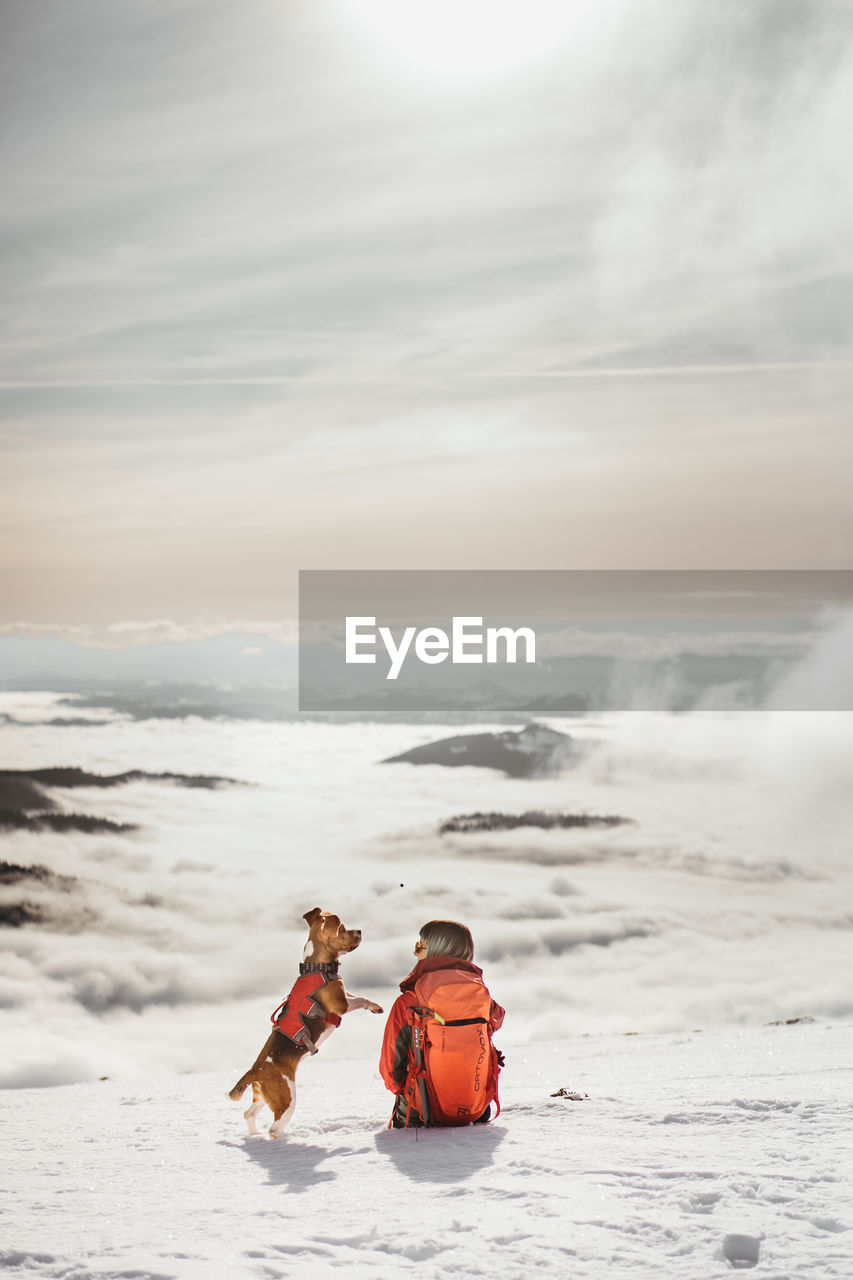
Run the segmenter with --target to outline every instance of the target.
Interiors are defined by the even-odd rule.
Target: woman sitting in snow
[[[492,1031],[502,1026],[505,1010],[494,1001],[484,983],[481,969],[473,964],[473,941],[469,928],[457,922],[436,920],[423,925],[413,951],[418,963],[400,985],[401,993],[391,1009],[385,1028],[379,1069],[387,1088],[397,1096],[389,1127],[433,1125],[452,1126],[489,1122],[493,1102],[499,1113],[498,1074],[504,1058],[491,1044]]]

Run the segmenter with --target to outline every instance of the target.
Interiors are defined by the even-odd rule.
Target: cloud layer
[[[366,933],[362,948],[346,960],[347,987],[388,1004],[410,964],[417,931],[427,917],[461,918],[471,925],[488,982],[508,1011],[505,1043],[599,1031],[649,1031],[767,1021],[806,1013],[825,1019],[849,1017],[849,858],[851,717],[838,714],[699,714],[687,718],[631,713],[593,721],[553,722],[587,743],[580,760],[556,778],[508,779],[488,771],[380,765],[382,757],[433,737],[433,730],[410,726],[116,721],[84,732],[73,727],[0,725],[0,742],[29,768],[72,757],[89,769],[123,771],[143,760],[158,771],[186,767],[247,778],[257,786],[221,791],[182,789],[148,778],[110,790],[75,791],[74,803],[140,827],[131,836],[16,832],[6,840],[8,861],[42,864],[75,880],[61,895],[37,886],[44,923],[0,931],[0,1000],[7,1052],[1,1083],[12,1085],[197,1068],[198,1043],[223,1066],[241,1066],[263,1041],[270,1011],[292,982],[304,939],[303,912],[314,905],[331,906]],[[439,833],[439,824],[453,813],[490,810],[520,813],[532,806],[541,810],[624,813],[635,821],[622,827]],[[376,1052],[379,1024],[355,1014],[323,1052]]]

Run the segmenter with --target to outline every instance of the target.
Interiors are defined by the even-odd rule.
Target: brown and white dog
[[[295,1105],[295,1073],[301,1059],[308,1053],[313,1053],[339,1022],[342,1015],[350,1011],[363,1008],[377,1014],[384,1012],[380,1006],[366,998],[349,995],[337,974],[339,957],[356,949],[362,940],[361,930],[347,930],[338,916],[316,907],[303,915],[309,926],[309,937],[304,950],[300,975],[316,974],[326,981],[306,1000],[312,1011],[298,1018],[291,1017],[290,1024],[296,1037],[274,1029],[252,1066],[229,1092],[229,1099],[239,1100],[250,1082],[253,1090],[253,1102],[244,1113],[250,1136],[259,1135],[254,1119],[265,1104],[272,1110],[275,1119],[269,1130],[271,1138],[279,1138],[292,1116]]]

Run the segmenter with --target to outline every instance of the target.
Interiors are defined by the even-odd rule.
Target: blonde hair
[[[442,920],[433,920],[424,925],[420,931],[420,936],[427,946],[427,957],[436,956],[453,956],[469,961],[473,960],[474,948],[471,932],[466,926],[458,922]]]

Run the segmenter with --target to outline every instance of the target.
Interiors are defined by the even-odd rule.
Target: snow
[[[236,1060],[231,1070],[134,1081],[108,1081],[0,1093],[7,1157],[0,1208],[4,1225],[0,1264],[8,1275],[72,1280],[320,1276],[396,1277],[411,1262],[419,1277],[536,1275],[613,1278],[664,1274],[685,1280],[726,1275],[746,1252],[760,1250],[754,1272],[764,1280],[841,1277],[853,1274],[853,1025],[810,1024],[685,1034],[586,1037],[513,1049],[502,1077],[503,1112],[490,1126],[422,1132],[386,1130],[390,1101],[371,1057],[315,1057],[301,1066],[297,1112],[283,1139],[247,1138],[240,1105],[223,1096],[247,1063]],[[581,1102],[549,1096],[561,1086],[590,1094]],[[335,1035],[345,1050],[349,1019]],[[381,1025],[371,1022],[377,1049]]]

